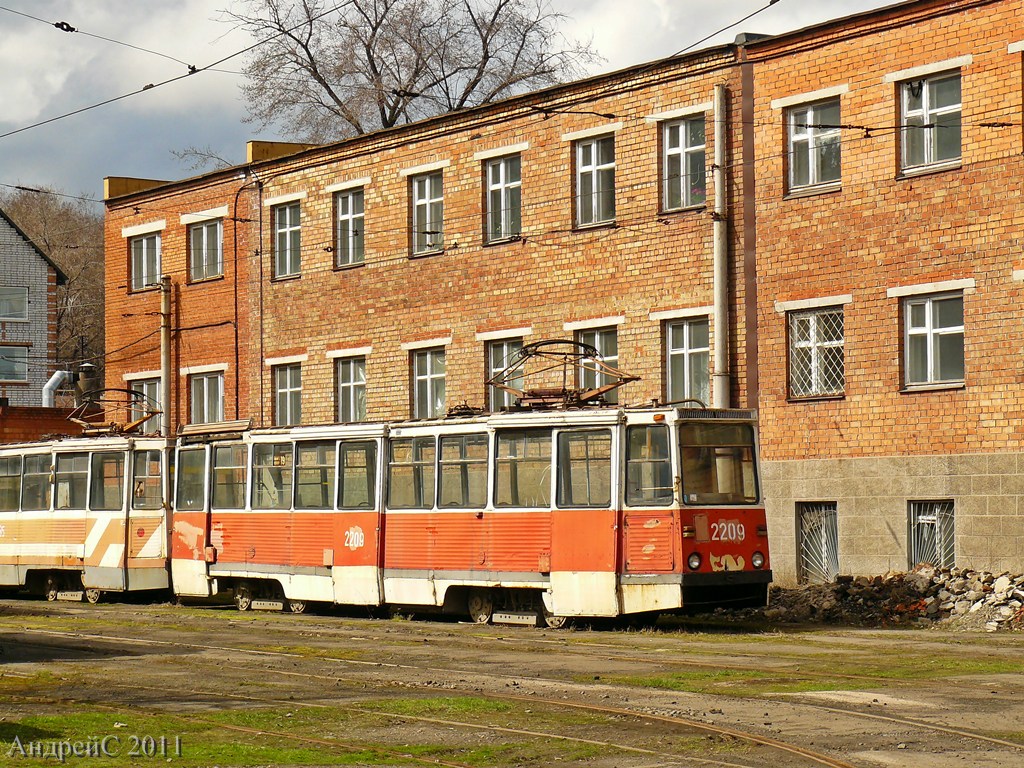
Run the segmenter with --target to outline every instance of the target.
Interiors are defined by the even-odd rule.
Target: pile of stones
[[[773,587],[769,607],[753,612],[768,622],[794,623],[807,622],[864,626],[932,625],[940,622],[953,629],[996,631],[1001,630],[1024,630],[1024,575],[999,574],[961,569],[940,569],[922,565],[907,573],[889,573],[883,576],[867,577],[839,576],[834,583],[802,586],[794,589]]]

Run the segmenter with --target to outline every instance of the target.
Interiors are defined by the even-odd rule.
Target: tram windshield
[[[683,500],[686,505],[756,504],[758,500],[757,476],[755,460],[754,429],[751,424],[684,422],[680,427],[680,449],[682,468]]]

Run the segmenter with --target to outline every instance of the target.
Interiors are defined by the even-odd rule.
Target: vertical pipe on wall
[[[720,83],[715,85],[714,102],[714,160],[712,168],[714,189],[713,238],[714,315],[713,322],[714,344],[714,370],[712,388],[712,405],[717,408],[728,408],[730,404],[731,377],[729,367],[729,351],[728,347],[730,332],[728,270],[727,207],[725,167],[728,130],[726,98],[727,94],[726,86]]]
[[[162,413],[161,426],[161,436],[166,437],[170,436],[171,404],[171,291],[171,277],[165,274],[160,276],[160,294],[161,298],[160,321],[160,346],[161,362],[160,385],[160,405]]]

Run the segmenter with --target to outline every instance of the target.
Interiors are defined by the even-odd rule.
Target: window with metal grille
[[[790,395],[794,397],[812,397],[842,395],[845,388],[844,333],[844,317],[842,308],[828,308],[789,313]]]
[[[829,583],[834,581],[839,572],[837,506],[836,502],[797,502],[799,555],[798,568],[798,582],[803,583]]]
[[[951,568],[955,566],[954,504],[952,500],[910,502],[908,519],[909,531],[909,553],[908,564],[911,568],[920,563],[927,563],[940,568]]]

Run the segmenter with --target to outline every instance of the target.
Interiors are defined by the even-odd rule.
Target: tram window
[[[253,446],[252,455],[253,466],[252,477],[252,496],[251,505],[253,509],[262,509],[273,510],[290,508],[292,500],[293,454],[293,447],[291,443],[257,444]]]
[[[242,444],[219,446],[214,447],[213,478],[214,485],[212,505],[212,509],[244,509],[245,502],[246,447]]]
[[[389,463],[388,506],[394,509],[427,509],[433,506],[435,479],[435,439],[431,437],[409,438],[391,440],[391,458]]]
[[[90,510],[119,510],[123,508],[124,502],[124,470],[125,454],[121,452],[104,452],[91,454]]]
[[[89,456],[85,453],[80,454],[58,454],[56,458],[55,491],[55,509],[86,509],[89,466]]]
[[[758,501],[755,461],[753,428],[746,424],[698,423],[682,423],[680,430],[680,441],[684,503],[692,505],[753,504]]]
[[[21,483],[22,461],[21,456],[11,456],[9,457],[0,457],[0,512],[18,511],[21,492]]]
[[[35,511],[47,510],[50,506],[51,494],[51,458],[49,454],[29,455],[24,458],[24,469],[22,491],[22,510]]]
[[[497,436],[496,452],[495,507],[505,507],[550,508],[551,433],[546,430],[529,430],[513,431],[500,431]]]
[[[201,511],[204,507],[204,483],[206,475],[205,464],[205,449],[201,448],[182,449],[178,455],[177,478],[177,488],[175,498],[175,508],[184,511]],[[135,490],[136,496],[139,490],[136,482]]]
[[[296,445],[296,509],[331,509],[333,504],[336,448],[334,442],[327,443],[301,443]]]
[[[132,505],[134,509],[158,509],[162,507],[161,451],[155,450],[136,450],[134,454],[134,464],[132,488]],[[200,498],[201,496],[201,476],[200,478]]]
[[[669,429],[663,425],[629,426],[627,434],[626,477],[626,503],[635,506],[670,506],[673,500],[673,492]]]
[[[376,459],[376,443],[369,441],[342,442],[339,447],[339,495],[338,508],[343,509],[372,509],[375,501]]]
[[[607,430],[593,431],[563,432],[558,435],[558,506],[563,507],[579,508],[584,507],[596,508],[609,506],[611,501],[611,432]]]
[[[487,502],[488,440],[486,434],[441,437],[439,470],[440,474],[439,507],[458,508],[483,508]]]

